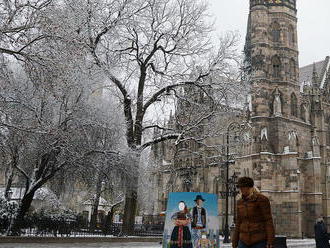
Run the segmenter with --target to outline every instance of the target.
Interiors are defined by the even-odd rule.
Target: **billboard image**
[[[168,198],[166,214],[166,218],[163,239],[163,248],[219,248],[219,228],[218,205],[217,195],[200,192],[178,192],[176,193],[170,193]]]

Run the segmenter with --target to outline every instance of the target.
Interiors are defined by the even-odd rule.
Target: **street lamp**
[[[225,220],[224,235],[224,239],[223,243],[230,243],[229,236],[228,214],[229,206],[229,194],[230,194],[235,197],[234,198],[235,206],[236,204],[236,197],[237,193],[236,184],[237,177],[235,173],[234,174],[232,178],[229,178],[229,164],[231,163],[229,151],[229,135],[232,130],[237,132],[238,131],[241,133],[248,128],[249,130],[252,126],[248,123],[244,123],[232,122],[228,125],[226,135],[226,164],[225,162],[226,170],[226,175],[225,179],[226,189],[225,197],[226,199]],[[240,136],[239,135],[235,135],[235,142],[239,140]],[[235,220],[235,212],[234,214],[234,222]]]
[[[237,184],[237,176],[235,172],[224,184],[226,184],[226,190],[224,191],[220,191],[220,193],[221,197],[226,199],[225,219],[224,236],[224,243],[229,243],[229,232],[230,234],[228,222],[229,214],[229,203],[228,205],[229,199],[227,198],[232,197],[234,201],[233,211],[233,215],[234,223],[236,223],[236,197],[239,192],[236,186]],[[227,187],[228,185],[228,189]]]
[[[233,221],[235,225],[236,223],[236,197],[239,193],[237,186],[237,181],[238,177],[235,172],[234,173],[230,179],[230,192],[232,192],[232,197],[234,198],[233,215]]]
[[[6,193],[6,197],[9,202],[12,198],[13,192],[10,188]]]

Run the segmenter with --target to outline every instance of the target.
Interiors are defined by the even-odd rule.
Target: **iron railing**
[[[47,221],[43,220],[33,221],[23,221],[20,225],[20,236],[29,236],[52,237],[79,237],[112,236],[122,236],[127,235],[122,232],[122,223],[115,223],[107,225],[103,225],[99,224],[95,228],[91,228],[90,223],[86,222],[82,223],[70,221]],[[128,234],[134,236],[162,236],[164,228],[164,224],[135,224],[133,233]],[[2,228],[0,231],[1,235],[6,235],[6,228]]]

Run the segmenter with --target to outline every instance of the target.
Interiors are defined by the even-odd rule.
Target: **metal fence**
[[[83,223],[68,221],[25,221],[20,224],[21,229],[20,236],[29,236],[52,237],[79,237],[116,236],[118,237],[126,235],[122,231],[122,224],[116,223],[111,224],[106,226],[98,226],[95,228],[91,228],[89,223]],[[130,235],[135,236],[162,236],[164,228],[164,224],[135,224],[133,233],[130,233]],[[5,229],[2,229],[2,234],[5,234]]]

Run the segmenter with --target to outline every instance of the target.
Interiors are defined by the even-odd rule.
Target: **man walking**
[[[237,201],[237,213],[236,224],[232,242],[232,248],[273,248],[274,238],[275,240],[275,234],[269,199],[258,191],[254,186],[254,182],[252,178],[247,177],[243,177],[238,180],[238,187],[243,197]]]

